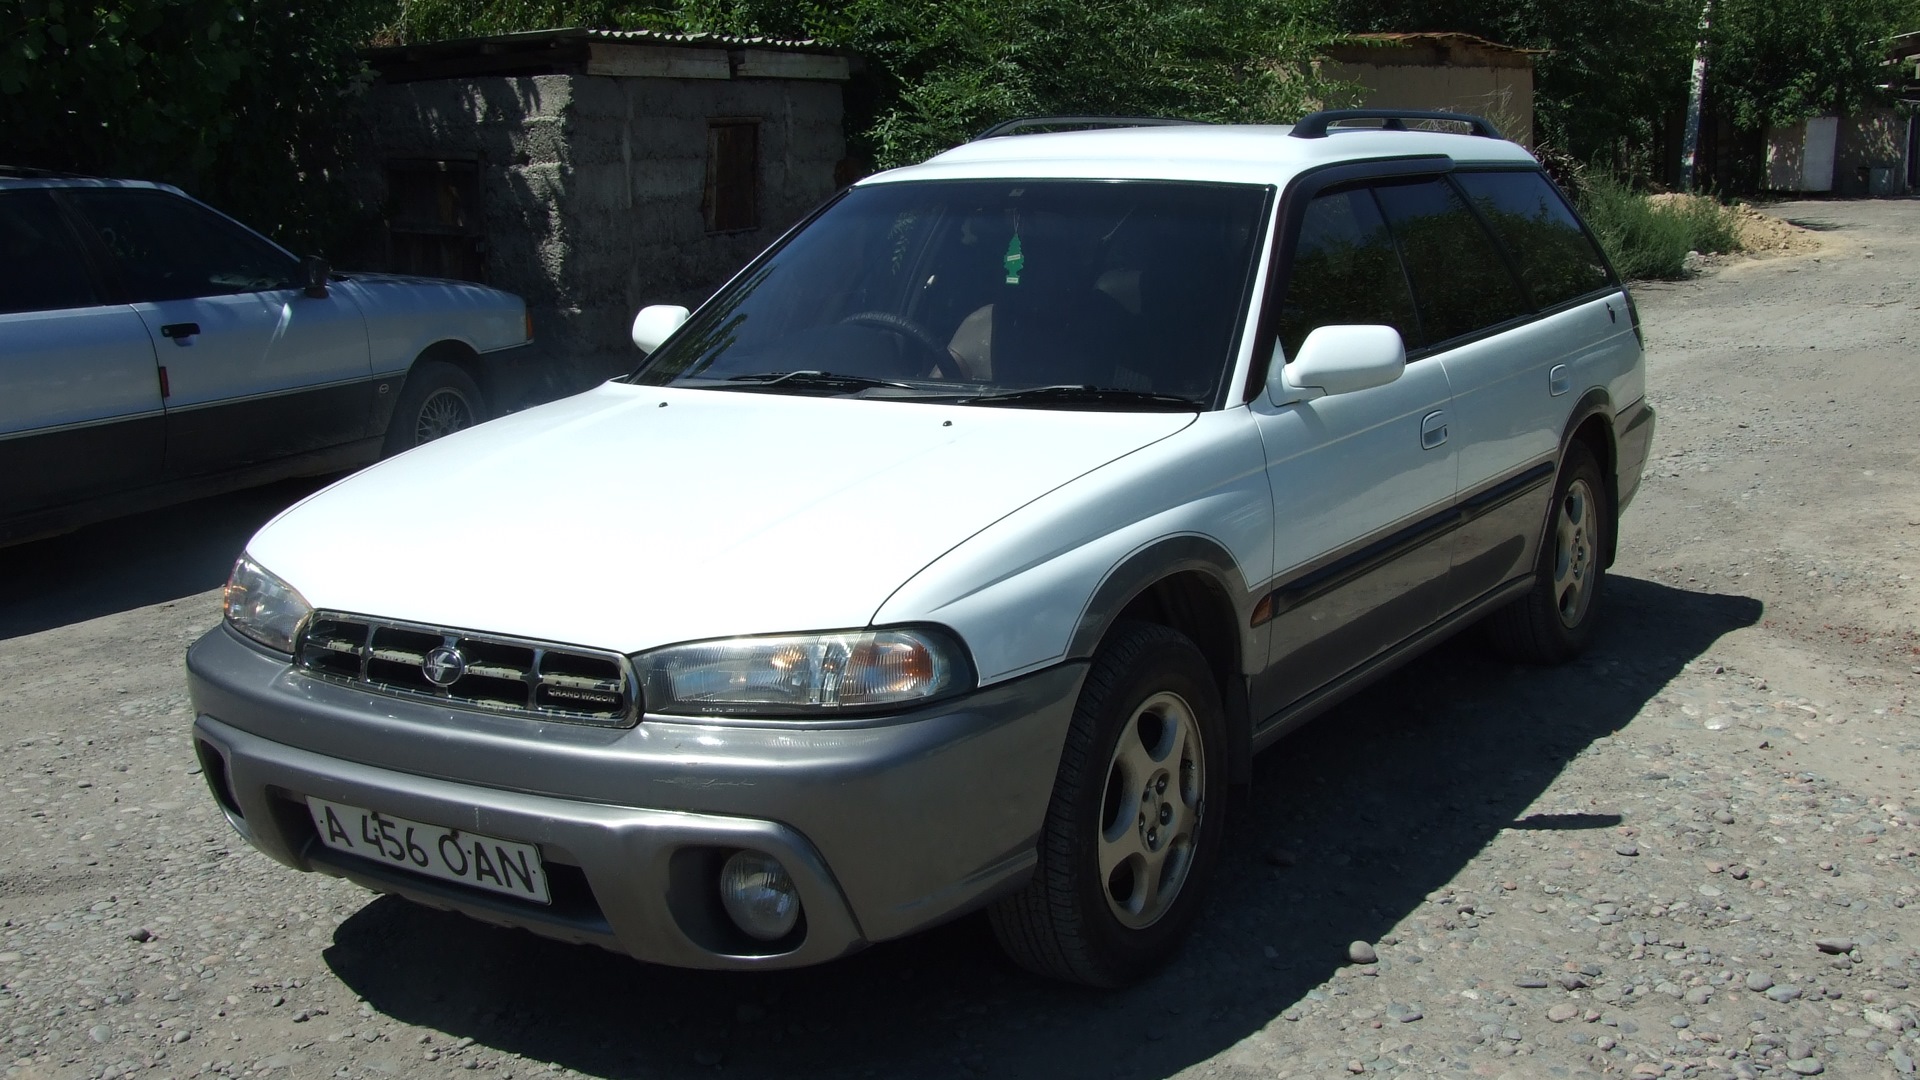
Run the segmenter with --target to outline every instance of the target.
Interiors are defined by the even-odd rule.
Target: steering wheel
[[[838,322],[842,325],[864,326],[891,332],[921,347],[931,361],[934,368],[944,380],[965,381],[966,376],[946,346],[918,323],[902,315],[880,310],[869,310],[844,317]]]

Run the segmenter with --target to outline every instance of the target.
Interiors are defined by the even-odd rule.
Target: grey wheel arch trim
[[[1161,538],[1129,554],[1110,571],[1086,604],[1068,647],[1067,660],[1090,659],[1124,609],[1154,585],[1176,574],[1195,571],[1214,582],[1233,608],[1236,651],[1221,693],[1227,731],[1226,753],[1229,782],[1237,786],[1251,781],[1252,725],[1247,685],[1249,657],[1265,655],[1264,633],[1250,625],[1255,597],[1251,596],[1238,564],[1220,542],[1198,533]]]

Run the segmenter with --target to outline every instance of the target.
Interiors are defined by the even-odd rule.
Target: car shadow
[[[98,523],[65,535],[0,549],[0,641],[201,593],[225,583],[235,559],[253,533],[281,510],[328,483],[330,478],[290,480]]]
[[[1349,941],[1377,941],[1456,876],[1502,830],[1608,830],[1622,821],[1618,806],[1534,804],[1569,762],[1593,741],[1626,727],[1681,669],[1727,633],[1758,621],[1760,601],[1616,577],[1607,584],[1608,619],[1585,658],[1552,670],[1489,661],[1471,635],[1450,642],[1263,754],[1197,932],[1168,970],[1126,992],[1096,993],[1027,977],[1000,959],[982,919],[972,918],[818,968],[753,975],[649,967],[590,947],[562,945],[385,897],[373,900],[339,926],[324,959],[345,984],[383,1014],[475,1043],[453,1052],[486,1062],[511,1054],[604,1077],[708,1075],[719,1065],[732,1076],[1163,1076],[1205,1061],[1261,1031],[1346,964]],[[1287,1045],[1285,1023],[1261,1035],[1263,1060],[1317,1061],[1324,1048]],[[1481,899],[1501,896],[1497,881],[1457,883]],[[1406,949],[1384,949],[1385,964],[1408,963]]]

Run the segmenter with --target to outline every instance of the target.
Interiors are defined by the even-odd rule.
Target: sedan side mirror
[[[690,313],[688,308],[675,305],[653,305],[641,309],[632,323],[631,336],[634,343],[643,353],[650,354],[688,319]]]
[[[326,259],[320,256],[310,255],[302,258],[302,272],[305,295],[314,298],[326,298],[329,294],[328,284],[331,276],[330,267]]]
[[[1382,325],[1330,325],[1317,328],[1309,334],[1290,363],[1277,350],[1268,374],[1268,392],[1273,404],[1282,405],[1323,396],[1349,393],[1391,383],[1400,377],[1405,368],[1405,348],[1398,330]]]

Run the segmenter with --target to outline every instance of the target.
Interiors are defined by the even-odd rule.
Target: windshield
[[[1250,185],[1125,181],[992,181],[889,182],[852,190],[706,305],[631,377],[635,383],[888,398],[942,398],[1030,407],[1206,407],[1226,375],[1247,302],[1269,191]]]

